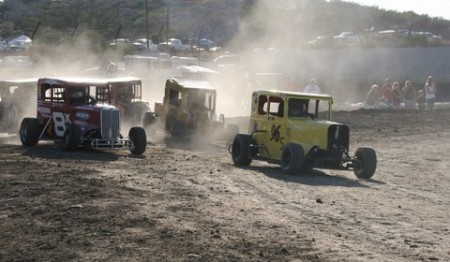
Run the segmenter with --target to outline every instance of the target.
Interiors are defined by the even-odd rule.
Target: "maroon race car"
[[[64,78],[40,78],[37,84],[37,118],[23,118],[19,133],[21,141],[24,146],[35,146],[39,140],[50,140],[62,145],[63,150],[70,151],[82,146],[98,149],[129,149],[132,154],[141,155],[145,152],[147,143],[145,130],[141,127],[132,127],[129,131],[128,138],[124,138],[120,133],[120,113],[118,108],[109,104],[111,91],[111,83],[106,79]]]

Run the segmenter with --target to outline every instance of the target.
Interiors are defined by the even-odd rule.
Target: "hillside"
[[[235,38],[235,45],[241,45],[243,41],[261,46],[280,45],[296,46],[313,39],[320,35],[331,36],[347,31],[361,33],[370,28],[377,30],[399,29],[408,29],[416,31],[426,31],[446,38],[450,36],[450,21],[409,12],[401,13],[339,1],[312,0],[298,1],[285,1],[281,3],[275,1],[239,0],[174,0],[170,1],[154,0],[148,2],[148,33],[156,43],[170,36],[181,38],[190,38],[207,37],[224,46]],[[117,38],[126,38],[133,39],[146,37],[146,13],[145,1],[131,0],[112,1],[108,0],[51,1],[45,0],[5,0],[0,9],[0,37],[5,38],[12,37],[23,33],[31,37],[34,32],[37,39],[41,38],[48,42],[66,41],[81,34],[90,33],[96,41],[105,41]]]

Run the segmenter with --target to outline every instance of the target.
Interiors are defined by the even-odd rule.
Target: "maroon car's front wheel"
[[[76,150],[81,143],[81,131],[79,127],[74,125],[68,125],[64,134],[63,141],[63,150],[68,151],[72,151]]]

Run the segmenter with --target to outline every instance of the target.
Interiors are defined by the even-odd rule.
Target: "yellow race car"
[[[331,121],[331,117],[333,100],[331,96],[323,94],[313,94],[277,91],[256,91],[252,93],[251,114],[249,125],[248,134],[237,134],[230,148],[233,162],[237,166],[247,166],[254,160],[260,160],[281,165],[283,172],[290,174],[297,174],[303,170],[311,168],[353,170],[356,176],[360,178],[369,178],[374,175],[377,164],[376,152],[372,148],[364,147],[358,148],[353,156],[349,156],[349,126]]]

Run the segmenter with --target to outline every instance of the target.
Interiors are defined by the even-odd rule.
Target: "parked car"
[[[352,32],[342,32],[342,33],[333,37],[334,40],[343,42],[348,43],[358,43],[362,41],[362,36],[358,35],[359,34],[355,34]]]
[[[143,50],[154,51],[155,53],[158,49],[158,45],[154,44],[149,38],[148,43],[148,49],[147,46],[147,39],[143,38],[142,39],[138,39],[131,44],[137,48],[137,49],[142,51]]]
[[[170,38],[167,42],[163,42],[159,44],[159,49],[163,51],[179,51],[177,52],[184,51],[190,51],[191,49],[191,45],[185,44],[179,39],[175,38]]]
[[[209,51],[214,47],[216,46],[215,42],[209,39],[203,38],[198,41],[197,46],[199,49],[203,49],[204,50]]]

